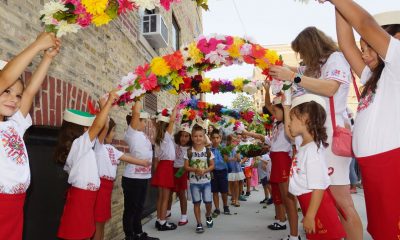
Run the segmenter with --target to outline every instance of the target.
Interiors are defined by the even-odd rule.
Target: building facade
[[[95,101],[106,92],[116,87],[120,79],[137,66],[150,61],[153,57],[170,53],[182,46],[191,42],[202,33],[202,10],[196,6],[195,0],[183,0],[178,4],[174,4],[169,12],[162,9],[156,9],[154,13],[140,10],[126,14],[104,26],[96,28],[92,26],[77,33],[67,35],[62,38],[62,50],[53,63],[40,92],[35,98],[31,113],[33,120],[34,128],[43,129],[36,132],[40,135],[46,134],[46,129],[58,129],[61,125],[64,108],[73,108],[87,111],[87,101]],[[0,0],[0,59],[8,61],[30,44],[43,29],[39,17],[39,12],[47,0]],[[123,172],[124,164],[120,164],[118,171],[118,177],[115,183],[112,200],[112,218],[106,226],[106,234],[105,239],[122,239],[123,235],[122,225],[123,197],[120,179]],[[154,47],[141,33],[143,15],[156,13],[161,15],[168,30],[168,46],[161,48]],[[143,100],[144,109],[153,114],[158,109],[166,107],[172,107],[178,97],[165,93],[160,93],[156,95],[147,95]],[[125,118],[130,111],[131,105],[112,110],[111,116],[117,121],[117,131],[115,145],[121,149],[127,150],[126,145],[122,139],[127,126]],[[40,57],[36,57],[23,76],[24,81],[29,81],[33,71],[40,61]],[[153,139],[155,129],[150,123],[145,132]],[[35,239],[25,234],[25,239]],[[154,209],[156,205],[152,204],[149,208]],[[31,166],[35,160],[31,159]],[[36,181],[32,176],[32,182]],[[155,199],[151,199],[155,203]]]

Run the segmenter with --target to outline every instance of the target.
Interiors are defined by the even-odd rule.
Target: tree
[[[245,95],[241,93],[239,93],[233,101],[232,104],[232,108],[240,111],[244,111],[250,109],[250,108],[253,109],[255,108],[254,103],[250,97]]]

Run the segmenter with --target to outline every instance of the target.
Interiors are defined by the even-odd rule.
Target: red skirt
[[[100,178],[101,182],[100,188],[97,195],[94,212],[95,222],[103,223],[108,221],[111,217],[111,200],[114,181],[102,178],[101,179]]]
[[[270,155],[271,160],[272,164],[271,174],[270,178],[270,182],[275,183],[282,183],[288,181],[291,165],[292,162],[288,152],[271,152]]]
[[[157,187],[165,188],[174,189],[175,185],[174,180],[174,166],[173,168],[174,161],[166,160],[160,160],[158,164],[157,168],[152,178],[151,183],[152,186]]]
[[[325,190],[322,200],[315,217],[315,222],[316,234],[306,234],[306,238],[312,240],[332,240],[341,239],[347,236],[346,235],[345,231],[340,221],[339,216],[337,210],[335,206],[334,200],[330,194]],[[300,205],[304,216],[306,215],[311,199],[312,193],[308,193],[298,196],[297,196]]]
[[[179,178],[178,179],[175,175],[179,170],[181,168],[174,168],[174,187],[173,191],[175,192],[186,191],[187,189],[188,183],[187,185],[188,177],[188,173],[185,171],[183,175]]]
[[[22,240],[23,224],[23,210],[26,194],[24,193],[22,194],[0,194],[0,239],[15,240]]]
[[[63,239],[84,239],[91,238],[95,231],[94,208],[96,201],[98,191],[93,191],[85,190],[74,187],[70,187],[67,194],[67,197],[60,223],[57,236]]]
[[[279,205],[283,203],[282,200],[281,193],[279,188],[279,184],[277,183],[271,183],[271,191],[272,189],[271,193],[273,201],[273,202],[275,205]]]
[[[400,239],[400,189],[399,185],[400,167],[400,148],[368,157],[357,158],[361,171],[362,179],[364,190],[366,205],[368,223],[367,230],[375,240]]]

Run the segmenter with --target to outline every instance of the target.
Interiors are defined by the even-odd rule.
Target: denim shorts
[[[211,184],[210,182],[206,183],[200,184],[195,184],[191,183],[190,186],[191,193],[192,199],[193,204],[201,203],[202,201],[205,203],[212,203]]]

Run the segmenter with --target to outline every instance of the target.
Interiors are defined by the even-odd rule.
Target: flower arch
[[[259,82],[243,78],[237,78],[232,81],[217,79],[212,79],[203,77],[203,73],[223,66],[230,66],[236,64],[251,64],[261,69],[264,75],[269,78],[269,67],[272,65],[283,65],[282,57],[274,50],[267,49],[255,43],[248,39],[237,37],[221,35],[214,35],[209,37],[201,36],[195,41],[175,52],[171,54],[160,57],[153,58],[150,63],[139,66],[132,72],[122,78],[118,86],[121,96],[117,103],[120,105],[130,102],[146,93],[155,92],[163,90],[175,94],[186,92],[194,94],[201,93],[215,93],[235,92],[233,93],[245,92],[249,94],[253,94],[262,87],[262,82]]]

